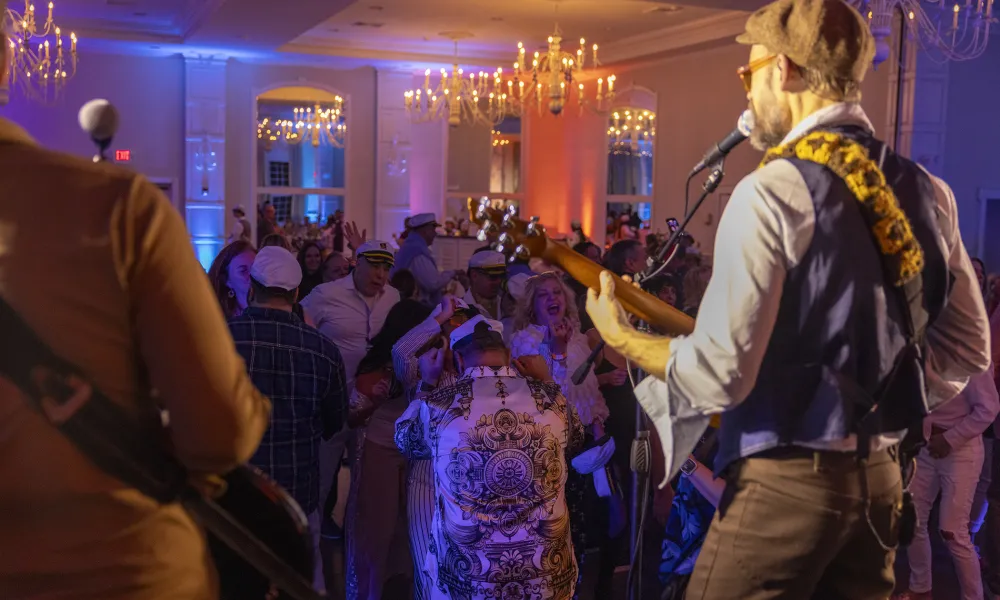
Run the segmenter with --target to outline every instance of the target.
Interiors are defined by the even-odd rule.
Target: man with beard
[[[885,599],[894,589],[893,562],[904,504],[897,447],[907,423],[917,423],[927,405],[934,407],[958,394],[972,376],[988,369],[990,361],[986,314],[973,269],[959,235],[955,200],[947,185],[878,141],[860,103],[859,87],[875,53],[866,19],[840,0],[779,0],[753,13],[738,41],[751,46],[749,64],[739,70],[757,123],[751,141],[767,152],[760,168],[746,177],[735,190],[718,226],[713,275],[701,304],[701,315],[691,335],[670,338],[637,333],[614,298],[614,280],[603,272],[601,293],[589,293],[588,310],[606,343],[652,374],[636,391],[662,439],[671,478],[714,414],[723,413],[715,469],[726,478],[726,489],[686,592],[690,599],[838,598]],[[875,400],[886,402],[868,419]]]

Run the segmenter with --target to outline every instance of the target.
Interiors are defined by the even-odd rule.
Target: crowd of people
[[[486,245],[473,255],[466,270],[439,272],[430,246],[444,230],[431,213],[408,217],[399,245],[369,239],[339,213],[321,239],[299,243],[296,257],[286,235],[266,225],[257,250],[247,239],[236,239],[219,254],[209,274],[251,378],[276,404],[271,426],[252,461],[292,492],[315,525],[318,556],[320,532],[332,539],[344,538],[348,598],[377,598],[389,591],[419,598],[451,597],[448,592],[502,594],[505,587],[558,590],[557,597],[572,597],[585,560],[595,561],[597,597],[610,597],[615,569],[628,563],[629,456],[637,407],[627,361],[607,346],[598,352],[593,370],[577,383],[571,376],[601,341],[584,308],[587,289],[549,264],[515,264]],[[990,481],[999,481],[992,468],[992,425],[1000,406],[992,373],[975,378],[966,391],[926,420],[928,445],[911,488],[921,524],[909,556],[912,590],[930,589],[928,518],[939,492],[944,491],[938,526],[953,557],[965,598],[981,598],[981,571],[1000,582],[991,565],[1000,563],[1000,551],[979,551],[976,537],[986,520]],[[711,472],[715,446],[711,434],[673,485],[651,492],[652,519],[644,534],[649,575],[642,585],[648,597],[679,598],[721,497],[725,483]],[[694,318],[713,272],[688,234],[680,236],[665,273],[645,282],[647,291]],[[642,272],[667,239],[651,234],[643,241],[622,238],[605,250],[580,235],[573,250],[621,276]],[[343,523],[334,522],[338,473],[343,463],[350,469],[350,489]],[[990,287],[982,261],[974,260],[984,298],[989,303]],[[273,347],[280,337],[287,358],[279,361]],[[901,598],[930,598],[925,592],[908,591]],[[317,568],[316,586],[323,585],[322,568]],[[243,216],[234,210],[239,230]]]
[[[334,226],[351,255],[322,240],[305,240],[294,255],[288,237],[265,221],[271,213],[265,205],[258,248],[237,234],[213,262],[208,274],[251,379],[274,403],[271,426],[251,461],[291,492],[313,524],[317,557],[321,538],[344,539],[347,598],[448,597],[474,590],[501,598],[512,589],[553,589],[556,597],[573,597],[588,549],[598,572],[595,597],[611,597],[615,568],[628,564],[629,450],[635,431],[636,404],[627,361],[607,348],[597,353],[594,368],[577,384],[571,378],[601,341],[583,309],[587,291],[552,265],[519,263],[485,245],[474,253],[465,271],[439,271],[430,248],[442,229],[432,213],[409,216],[399,245],[371,239],[339,215]],[[695,314],[711,269],[685,236],[667,274],[649,282],[650,290],[667,304]],[[674,495],[669,488],[650,494],[654,507],[648,530],[650,590],[659,588],[657,561],[668,566],[671,552],[687,533],[666,525]],[[616,241],[607,252],[587,240],[572,249],[622,276],[641,272],[664,240],[650,235],[645,246],[637,240]],[[350,489],[342,523],[334,520],[341,464],[350,469]],[[234,234],[242,233],[244,216],[236,209]],[[316,587],[325,585],[322,567],[316,566]]]

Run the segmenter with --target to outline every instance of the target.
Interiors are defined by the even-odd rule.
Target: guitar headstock
[[[527,260],[532,257],[542,257],[548,244],[548,239],[538,217],[532,217],[528,222],[517,217],[515,206],[510,206],[506,211],[491,207],[487,200],[483,199],[478,204],[470,198],[469,202],[470,220],[481,228],[477,238],[485,243],[496,235],[496,240],[493,244],[494,249],[504,253],[512,250],[511,260]]]

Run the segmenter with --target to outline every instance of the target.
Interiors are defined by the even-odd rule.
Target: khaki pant
[[[884,600],[894,591],[893,566],[902,494],[899,467],[887,451],[872,453],[867,470],[869,495],[871,499],[870,524],[862,507],[861,471],[851,454],[790,449],[740,461],[728,470],[726,491],[707,535],[687,590],[687,600],[794,600],[821,599]],[[883,548],[873,530],[889,548]]]

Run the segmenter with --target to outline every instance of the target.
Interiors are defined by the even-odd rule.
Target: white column
[[[392,234],[402,231],[404,218],[410,213],[410,156],[411,124],[404,107],[403,93],[412,86],[414,76],[410,72],[379,70],[377,74],[377,96],[378,100],[377,125],[375,210],[375,228],[374,237],[387,241],[392,239]]]
[[[930,172],[939,176],[943,175],[943,158],[947,111],[948,63],[939,64],[929,59],[918,47],[916,43],[907,41],[902,64],[902,83],[898,118],[900,122],[896,150],[901,154],[909,157],[923,166]]]
[[[226,64],[225,59],[186,56],[186,97],[185,168],[186,176],[185,207],[186,221],[198,260],[207,269],[225,243],[230,223],[225,208],[225,160]]]

